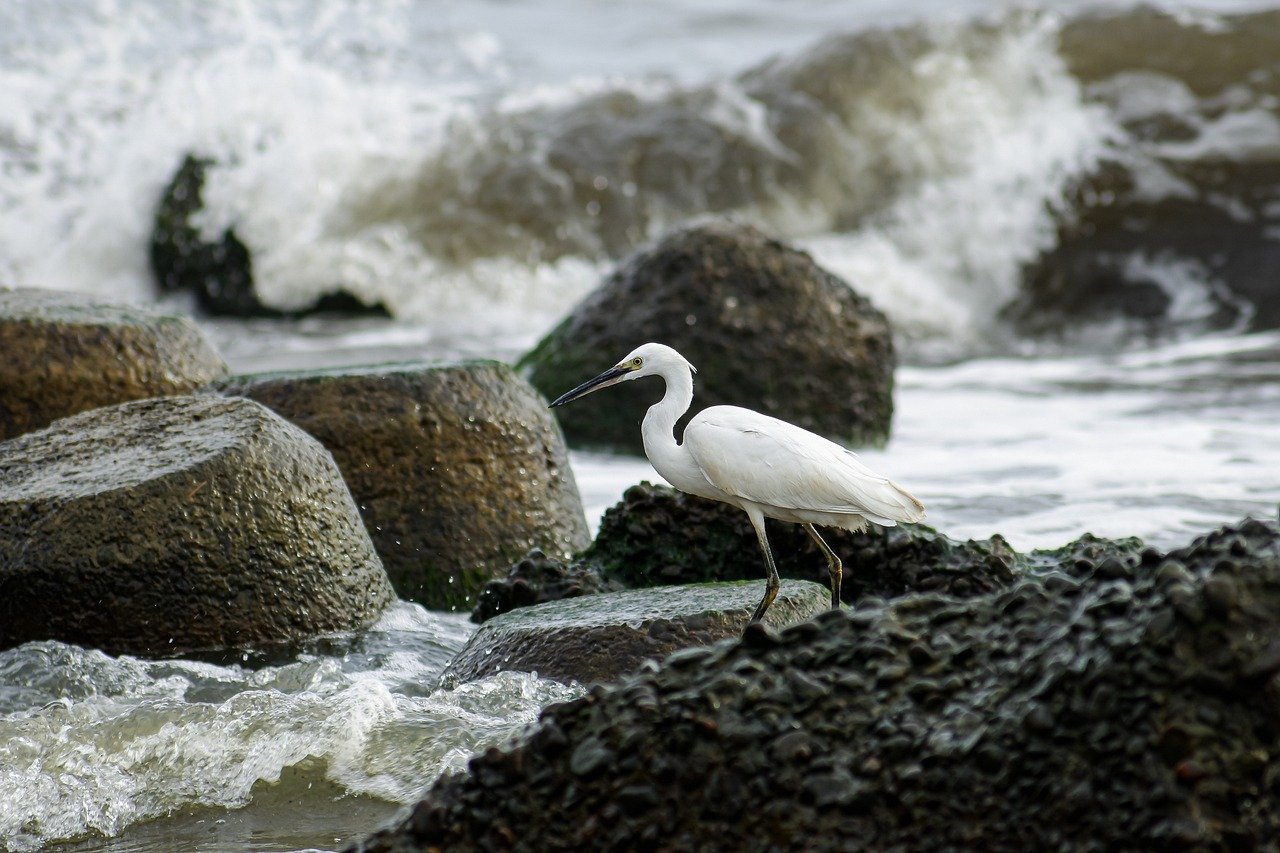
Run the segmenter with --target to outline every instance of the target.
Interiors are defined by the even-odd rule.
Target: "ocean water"
[[[1270,2],[1197,4],[898,2],[475,2],[11,0],[0,6],[0,284],[47,287],[195,309],[189,294],[157,295],[146,257],[156,199],[187,152],[212,158],[199,226],[212,239],[231,229],[252,251],[258,294],[272,307],[297,309],[338,288],[389,310],[391,318],[200,319],[237,371],[431,357],[519,357],[625,254],[677,224],[712,215],[755,224],[800,246],[874,300],[894,320],[901,356],[893,440],[862,455],[926,501],[930,523],[957,538],[1003,534],[1018,548],[1055,547],[1083,533],[1141,536],[1163,548],[1245,515],[1275,517],[1280,485],[1280,8]],[[474,751],[518,734],[545,704],[576,695],[576,689],[517,674],[438,692],[434,680],[472,630],[464,618],[400,604],[363,638],[328,637],[293,656],[147,662],[48,641],[0,652],[0,850],[332,850],[389,818]],[[656,477],[644,459],[574,453],[573,465],[589,518],[596,519],[631,483]],[[600,353],[602,370],[622,353]]]

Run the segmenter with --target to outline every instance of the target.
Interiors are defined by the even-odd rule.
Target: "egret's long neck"
[[[675,438],[674,429],[678,419],[691,407],[693,396],[693,383],[691,371],[682,367],[673,367],[661,373],[666,385],[665,394],[661,400],[648,409],[642,424],[642,437],[646,454],[659,474],[671,481],[673,473],[677,478],[688,463],[687,456]]]

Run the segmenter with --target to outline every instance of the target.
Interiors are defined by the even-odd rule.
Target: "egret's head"
[[[563,395],[550,404],[553,408],[565,404],[592,392],[622,382],[653,375],[668,375],[678,371],[697,372],[695,368],[673,348],[657,343],[645,343],[631,352],[615,366]]]

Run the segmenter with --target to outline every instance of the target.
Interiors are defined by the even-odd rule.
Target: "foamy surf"
[[[529,344],[624,254],[669,228],[705,214],[737,217],[806,246],[891,314],[912,358],[1016,349],[1003,315],[1026,292],[1028,268],[1065,238],[1080,213],[1128,191],[1094,186],[1107,163],[1131,173],[1137,203],[1202,195],[1183,169],[1230,156],[1265,163],[1274,157],[1277,120],[1249,46],[1274,23],[1266,12],[1240,19],[1115,12],[1079,20],[1059,11],[964,18],[962,12],[879,28],[828,36],[843,20],[811,9],[769,52],[761,39],[734,64],[722,53],[683,55],[661,76],[654,69],[670,61],[636,15],[631,38],[644,46],[630,59],[595,52],[589,33],[568,27],[583,52],[578,68],[536,64],[515,35],[518,20],[482,5],[452,21],[438,22],[412,4],[377,15],[331,0],[303,24],[296,13],[214,3],[192,29],[152,5],[106,6],[12,49],[0,66],[0,157],[8,180],[0,192],[0,276],[8,281],[144,299],[153,298],[145,251],[157,196],[188,151],[213,158],[197,223],[211,239],[230,229],[251,249],[257,293],[269,307],[297,310],[340,288],[441,336],[461,327]],[[1175,326],[1192,330],[1250,321],[1220,310],[1231,284],[1204,259],[1150,254],[1119,258],[1116,274],[1165,292]],[[1218,98],[1209,84],[1139,54],[1118,65],[1104,42],[1108,33],[1149,28],[1155,18],[1193,55],[1234,37],[1247,58],[1215,85],[1234,85],[1235,100]],[[1232,190],[1206,201],[1265,219],[1275,213],[1251,208]],[[1185,122],[1195,133],[1152,138],[1147,131],[1155,120]],[[18,28],[42,21],[38,9],[19,5],[6,13]],[[730,21],[700,20],[712,35]],[[774,13],[757,9],[761,33]]]
[[[239,809],[271,787],[287,786],[293,799],[315,797],[312,807],[342,813],[344,796],[357,812],[369,798],[396,804],[410,804],[439,774],[462,769],[471,754],[510,737],[532,722],[544,704],[574,697],[579,691],[524,673],[509,673],[442,692],[433,688],[441,669],[471,633],[465,622],[402,602],[342,654],[305,653],[280,664],[252,667],[185,660],[145,661],[52,642],[30,643],[0,654],[0,850],[33,851],[55,840],[116,835],[138,823],[203,807]]]

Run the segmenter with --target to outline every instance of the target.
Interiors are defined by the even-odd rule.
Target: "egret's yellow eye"
[[[637,357],[631,360],[631,365],[637,368],[643,365],[643,360],[641,357]]]

